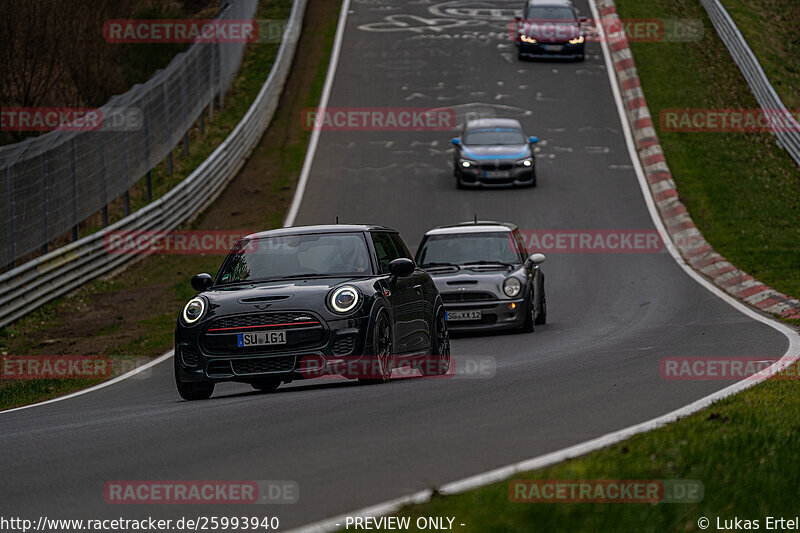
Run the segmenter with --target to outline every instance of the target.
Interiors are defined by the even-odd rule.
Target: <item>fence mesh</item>
[[[228,90],[239,67],[244,49],[243,43],[194,43],[146,82],[135,86],[124,94],[113,97],[101,108],[103,127],[94,131],[55,131],[11,145],[0,147],[0,219],[4,225],[0,231],[0,265],[7,265],[31,253],[99,211],[112,200],[121,196],[159,162],[163,161],[214,98]],[[259,0],[232,0],[221,11],[217,18],[228,20],[248,20],[254,17]],[[120,128],[120,118],[125,118],[125,124]]]

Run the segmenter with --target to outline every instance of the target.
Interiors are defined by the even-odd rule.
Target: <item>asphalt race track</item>
[[[285,386],[275,395],[257,393],[245,385],[219,384],[212,401],[183,403],[176,392],[169,361],[119,384],[66,401],[0,415],[0,491],[4,515],[64,518],[278,515],[282,528],[296,527],[568,446],[658,416],[726,386],[731,382],[666,381],[660,376],[659,361],[668,356],[782,356],[789,343],[782,334],[737,312],[689,278],[666,252],[641,254],[550,254],[545,265],[549,319],[532,334],[507,334],[453,339],[455,359],[490,357],[497,363],[493,376],[459,375],[450,379],[403,379],[378,387],[328,379]],[[353,0],[329,105],[333,108],[404,107],[443,107],[453,109],[460,122],[467,115],[519,117],[529,134],[540,136],[537,189],[457,191],[452,176],[449,140],[456,132],[323,131],[296,224],[344,222],[385,224],[399,229],[413,247],[431,226],[479,218],[515,222],[523,229],[653,229],[626,147],[599,44],[590,43],[585,63],[518,62],[506,32],[518,1]],[[203,506],[110,505],[103,500],[104,483],[113,480],[208,480],[294,480],[300,488],[300,502],[291,505]],[[587,1],[575,2],[584,15],[591,16]]]

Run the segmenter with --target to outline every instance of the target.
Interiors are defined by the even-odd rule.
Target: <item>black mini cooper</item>
[[[450,368],[450,350],[445,311],[438,291],[429,274],[417,267],[398,232],[387,227],[368,225],[335,225],[286,228],[253,234],[241,239],[228,254],[215,278],[203,273],[192,277],[192,285],[198,292],[180,312],[176,328],[174,366],[178,392],[186,400],[207,399],[212,395],[216,382],[233,381],[248,383],[258,390],[273,391],[283,382],[332,374],[380,383],[390,380],[392,368],[411,364],[424,375],[446,374]]]

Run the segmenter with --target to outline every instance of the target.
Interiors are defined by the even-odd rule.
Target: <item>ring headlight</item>
[[[521,284],[519,280],[514,277],[510,277],[505,280],[503,284],[503,291],[507,296],[512,298],[516,296],[520,293],[521,289]]]
[[[193,324],[199,320],[203,315],[206,308],[205,300],[196,297],[189,301],[185,306],[182,312],[182,317],[184,322],[189,325]]]
[[[583,35],[579,35],[581,36],[574,38],[570,40],[569,41],[570,44],[578,44],[583,43],[585,39]]]
[[[359,302],[359,294],[355,287],[349,286],[344,286],[338,288],[331,293],[329,302],[332,309],[338,313],[346,313],[354,309]]]

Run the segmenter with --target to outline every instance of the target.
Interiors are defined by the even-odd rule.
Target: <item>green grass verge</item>
[[[800,3],[795,0],[725,0],[724,5],[744,36],[766,73],[772,84],[788,108],[797,110],[800,106],[800,39],[797,32],[797,24],[800,19]]]
[[[757,103],[727,50],[717,36],[700,3],[695,0],[619,0],[616,5],[622,18],[693,18],[705,21],[704,41],[686,43],[632,42],[631,46],[648,104],[669,166],[681,197],[697,226],[711,245],[739,268],[780,291],[795,297],[800,297],[800,207],[800,172],[785,151],[778,147],[770,133],[696,133],[664,131],[658,123],[662,110],[678,108],[758,108]],[[782,56],[781,61],[797,64],[797,57]],[[794,25],[779,31],[793,31]]]
[[[434,497],[429,503],[405,507],[397,514],[415,519],[425,516],[456,517],[457,531],[506,532],[589,532],[643,532],[698,531],[697,522],[702,516],[708,518],[713,526],[708,531],[716,531],[716,519],[759,519],[763,530],[766,516],[793,518],[797,515],[797,482],[800,463],[796,444],[800,439],[800,397],[796,380],[770,380],[740,394],[715,403],[712,407],[660,429],[639,435],[611,447],[538,471],[520,474],[511,479],[562,480],[593,479],[624,480],[697,480],[704,485],[704,499],[697,503],[514,503],[509,498],[509,480],[459,495]]]

